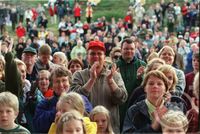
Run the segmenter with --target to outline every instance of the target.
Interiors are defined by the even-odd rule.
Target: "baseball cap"
[[[36,49],[31,47],[28,47],[24,49],[23,53],[30,53],[37,54]]]
[[[104,43],[100,41],[90,41],[88,46],[87,50],[94,48],[97,48],[104,51],[105,53],[106,51],[106,49]]]

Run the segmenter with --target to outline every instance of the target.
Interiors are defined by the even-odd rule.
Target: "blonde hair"
[[[176,85],[178,81],[178,79],[174,68],[170,65],[164,65],[162,66],[161,66],[157,69],[159,70],[164,73],[164,74],[170,72],[168,73],[172,73],[173,77],[173,83],[171,87],[169,87],[169,91],[172,91],[176,89]]]
[[[156,70],[152,70],[154,71],[151,71],[146,74],[142,83],[142,86],[145,87],[147,83],[149,78],[152,76],[153,76],[162,80],[164,83],[166,90],[167,92],[169,88],[168,85],[168,80],[164,74],[163,73],[163,72]]]
[[[195,96],[199,99],[199,71],[195,76],[193,84],[193,88],[194,90],[193,91]]]
[[[10,92],[4,92],[0,93],[0,107],[7,106],[13,108],[15,112],[18,112],[19,110],[19,102],[17,96],[13,94]]]
[[[84,123],[81,115],[78,111],[74,110],[71,110],[71,111],[64,113],[59,120],[57,125],[56,134],[61,134],[63,133],[63,129],[66,124],[67,123],[73,120],[78,120],[82,122],[83,133],[86,134],[86,131]]]
[[[168,112],[164,114],[161,119],[161,123],[160,123],[162,128],[168,127],[173,129],[176,128],[183,128],[185,132],[187,131],[188,127],[188,123],[189,123],[187,118],[182,111],[178,111],[170,110],[168,111],[166,111]]]
[[[61,52],[56,52],[52,55],[54,56],[52,57],[57,56],[59,57],[61,61],[61,65],[65,65],[63,66],[67,67],[68,61],[66,56],[65,53]]]
[[[163,46],[162,49],[158,52],[159,58],[161,56],[162,52],[166,49],[171,52],[174,57],[175,55],[175,53],[173,49],[169,46]]]
[[[147,67],[146,65],[145,73],[147,73],[152,70],[155,64],[160,64],[164,65],[165,63],[165,61],[159,58],[155,58],[149,61],[148,62]]]
[[[94,116],[97,114],[104,114],[106,116],[108,123],[107,130],[108,134],[113,134],[113,130],[111,124],[110,118],[110,114],[108,110],[103,106],[99,105],[100,106],[97,106],[91,111],[90,116],[91,121],[94,121]]]
[[[50,75],[51,75],[49,71],[47,70],[42,70],[38,72],[38,78],[39,76],[39,75],[43,74],[47,74],[50,79]]]
[[[59,99],[59,102],[62,103],[67,103],[71,105],[71,107],[79,112],[80,112],[81,115],[83,115],[85,111],[84,101],[83,100],[81,96],[82,95],[80,95],[77,93],[73,92],[65,93],[66,92],[62,93]]]
[[[159,56],[157,52],[152,52],[147,58],[147,62],[149,62],[155,58],[158,58]]]
[[[27,70],[27,66],[26,65],[22,60],[16,59],[15,60],[15,61],[17,65],[17,66],[21,66],[21,65],[25,67],[25,70]]]

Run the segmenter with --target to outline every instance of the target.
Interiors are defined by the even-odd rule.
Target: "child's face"
[[[162,131],[163,131],[162,134],[186,134],[183,128],[163,128]]]
[[[94,120],[93,121],[97,123],[98,131],[99,132],[106,132],[108,127],[108,121],[106,115],[101,113],[96,114],[94,116]]]
[[[55,120],[55,122],[58,122],[59,119],[63,113],[67,112],[72,109],[71,105],[67,103],[63,103],[60,101],[59,100],[56,106],[56,111],[57,109]]]
[[[65,123],[64,122],[63,130],[63,134],[84,134],[82,121],[78,120],[74,120],[74,119],[69,121]]]
[[[12,128],[14,124],[14,122],[18,114],[17,115],[17,111],[16,113],[13,108],[6,106],[1,106],[0,109],[0,128],[7,129],[12,129]]]

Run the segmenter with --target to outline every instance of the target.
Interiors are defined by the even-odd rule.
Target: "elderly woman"
[[[128,110],[124,121],[122,133],[124,134],[129,133],[152,133],[161,132],[160,128],[159,130],[160,125],[155,118],[155,113],[161,113],[158,115],[162,116],[166,111],[164,100],[165,93],[167,92],[169,88],[168,85],[168,81],[166,77],[162,72],[155,70],[153,70],[146,74],[142,84],[146,93],[146,99],[139,102],[130,107]]]
[[[168,46],[164,46],[159,52],[159,57],[165,61],[165,63],[172,66],[173,62],[174,62],[175,54],[172,48]],[[174,68],[178,79],[178,83],[176,85],[176,91],[175,89],[176,95],[181,96],[183,93],[186,85],[184,73],[183,71],[176,68]]]
[[[59,65],[63,65],[61,66],[67,67],[68,61],[67,57],[66,57],[65,53],[61,52],[55,52],[53,55],[53,63]]]

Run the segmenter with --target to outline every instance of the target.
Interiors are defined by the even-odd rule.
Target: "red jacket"
[[[74,16],[76,17],[80,17],[81,15],[81,8],[79,7],[75,7],[74,10]]]
[[[129,21],[132,22],[132,17],[130,15],[126,15],[128,16],[125,16],[124,20],[127,24]]]
[[[16,29],[16,34],[18,38],[25,36],[26,32],[25,28],[23,27],[19,27],[19,25]]]
[[[181,11],[183,16],[185,16],[186,15],[188,11],[187,6],[182,6]]]

